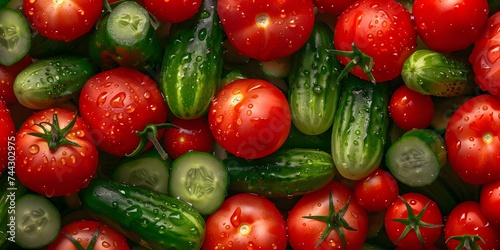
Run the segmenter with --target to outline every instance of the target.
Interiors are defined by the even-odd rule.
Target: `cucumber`
[[[140,187],[127,185],[104,179],[93,179],[86,188],[79,192],[83,208],[88,210],[91,216],[120,232],[133,242],[154,250],[179,249],[200,249],[205,236],[205,223],[203,218],[194,208],[184,201],[153,191]]]
[[[58,103],[64,102],[78,95],[86,82],[89,79],[96,73],[96,69],[88,57],[72,55],[66,54],[36,61],[25,68],[17,75],[13,85],[14,92],[18,101],[24,106],[33,109],[40,110],[48,108]]]
[[[316,135],[311,135],[305,134],[298,130],[292,122],[288,136],[284,143],[281,147],[281,149],[304,148],[316,149],[321,150],[327,152],[331,152],[331,138],[332,128],[331,128],[324,132],[320,134]]]
[[[293,149],[280,149],[272,154],[264,157],[252,160],[247,160],[234,156],[227,157],[223,161],[227,168],[230,177],[229,186],[229,190],[235,192],[246,192],[255,193],[268,198],[281,197],[286,197],[288,198],[312,192],[321,188],[329,183],[333,178],[336,172],[330,154],[320,150],[312,149],[297,148]]]
[[[334,118],[331,140],[332,154],[332,158],[339,173],[345,178],[351,180],[358,180],[366,177],[377,168],[378,168],[384,155],[384,150],[387,139],[388,130],[390,119],[387,108],[390,100],[389,85],[383,83],[375,84],[352,75],[349,75],[341,80],[342,88],[336,116]]]
[[[401,74],[404,83],[411,89],[425,95],[429,95],[446,97],[462,95],[473,92],[475,85],[472,75],[473,71],[470,64],[466,64],[460,61],[447,56],[447,55],[426,49],[421,49],[415,51],[408,57],[403,66]]]
[[[316,22],[311,35],[305,45],[297,52],[293,56],[291,70],[288,79],[289,86],[288,95],[293,124],[302,132],[306,134],[315,135],[323,133],[332,126],[334,117],[337,107],[340,91],[338,78],[341,70],[341,65],[337,57],[328,52],[329,49],[333,49],[333,32],[327,24],[322,22]]]
[[[11,66],[23,58],[29,52],[31,44],[31,33],[28,21],[21,12],[3,6],[0,10],[0,42],[0,65]]]
[[[27,189],[15,176],[14,169],[10,164],[9,167],[0,177],[0,247],[1,250],[4,245],[9,245],[14,242],[16,237],[15,230],[15,214],[16,200],[20,197],[26,193]]]
[[[204,0],[198,12],[193,19],[180,23],[166,43],[164,57],[160,72],[161,78],[159,86],[173,115],[185,119],[194,119],[202,116],[208,111],[211,101],[215,94],[221,78],[223,63],[222,57],[223,47],[223,40],[224,34],[216,10],[216,0]]]

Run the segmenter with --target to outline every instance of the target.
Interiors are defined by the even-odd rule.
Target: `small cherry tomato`
[[[402,85],[395,90],[391,97],[389,107],[389,114],[396,124],[397,126],[406,131],[416,128],[422,129],[428,127],[431,123],[435,111],[433,101],[430,96],[421,94],[408,88],[406,85]]]
[[[178,127],[170,127],[165,129],[163,140],[166,152],[173,158],[177,158],[181,155],[192,150],[200,151],[210,153],[214,145],[215,141],[211,132],[207,118],[201,117],[195,119],[187,120],[175,117],[172,122],[172,124]]]

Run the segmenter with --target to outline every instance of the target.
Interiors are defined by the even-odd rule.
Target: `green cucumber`
[[[26,193],[27,189],[15,176],[14,169],[9,163],[9,168],[0,177],[0,246],[8,245],[11,243],[15,242],[15,214],[16,200]]]
[[[175,31],[167,41],[163,62],[161,68],[161,80],[159,86],[173,115],[185,119],[192,119],[200,117],[207,112],[212,99],[215,94],[220,82],[223,65],[222,55],[223,49],[223,40],[224,34],[216,10],[216,2],[213,0],[203,0],[203,2],[194,18],[181,23],[174,29]]]
[[[379,84],[375,84],[352,75],[349,75],[341,80],[342,88],[336,116],[334,118],[332,134],[331,138],[332,156],[333,160],[338,171],[344,178],[352,180],[358,180],[367,176],[377,168],[378,168],[384,155],[390,119],[387,108],[390,100],[389,85],[383,83]]]
[[[455,59],[441,53],[426,49],[420,49],[411,54],[404,63],[401,74],[404,82],[410,89],[425,95],[441,96],[446,97],[463,95],[472,92],[476,85],[471,76],[473,72],[471,65]]]
[[[311,35],[305,45],[297,52],[293,56],[291,70],[288,80],[290,86],[288,92],[289,101],[293,124],[302,132],[306,134],[315,135],[323,133],[332,126],[340,93],[340,88],[337,79],[341,70],[341,65],[337,57],[328,52],[329,49],[333,49],[333,32],[327,24],[322,22],[316,22]]]
[[[223,161],[227,168],[230,177],[229,186],[229,190],[235,192],[246,192],[255,193],[265,197],[292,197],[312,192],[321,188],[329,183],[333,178],[336,172],[331,156],[326,152],[314,149],[309,149],[297,148],[295,149],[281,149],[270,155],[257,159],[251,160],[247,160],[234,156],[227,157]]]
[[[129,239],[138,244],[154,250],[179,249],[200,249],[205,236],[205,223],[203,218],[194,208],[184,201],[153,191],[140,187],[127,185],[104,179],[93,179],[88,186],[79,192],[83,207],[95,218],[122,233]]]
[[[11,66],[20,60],[29,52],[31,44],[31,33],[28,22],[24,15],[20,12],[3,6],[0,10],[0,65]]]
[[[298,130],[292,122],[288,136],[284,143],[281,147],[281,149],[304,148],[316,149],[321,150],[327,152],[331,152],[331,139],[332,127],[326,131],[322,133],[317,135],[313,135],[305,134]]]
[[[72,55],[67,54],[36,61],[25,68],[17,75],[13,85],[14,92],[17,98],[22,105],[29,108],[39,110],[51,107],[54,104],[66,101],[78,95],[86,82],[89,79],[96,73],[96,69],[88,57]]]

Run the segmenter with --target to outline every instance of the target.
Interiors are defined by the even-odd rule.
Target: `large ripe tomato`
[[[488,0],[448,0],[444,1],[428,0],[415,0],[412,7],[412,11],[417,32],[422,41],[431,49],[442,52],[450,52],[464,49],[474,43],[479,36],[487,20],[489,11]]]
[[[73,112],[65,109],[57,108],[52,108],[37,112],[28,118],[16,134],[16,166],[15,170],[18,178],[25,186],[34,191],[47,197],[68,195],[76,192],[85,187],[95,174],[98,161],[98,152],[87,124]]]
[[[80,37],[91,30],[100,17],[103,4],[103,0],[63,0],[59,1],[51,0],[23,0],[23,6],[24,14],[34,29],[42,35],[48,38],[56,40],[70,41]]]
[[[483,184],[481,188],[480,195],[479,203],[481,208],[481,210],[485,217],[496,227],[500,229],[500,179]]]
[[[61,229],[61,233],[56,240],[47,246],[47,250],[75,250],[82,249],[105,250],[129,250],[130,248],[127,242],[127,238],[117,232],[117,231],[98,221],[92,220],[77,220],[66,225]],[[95,241],[92,247],[91,242],[95,237]],[[77,248],[77,242],[83,248]]]
[[[449,120],[445,134],[445,139],[449,164],[457,174],[460,177],[466,182],[473,184],[483,184],[500,178],[500,166],[498,162],[500,158],[500,99],[488,94],[482,94],[468,100],[459,107],[453,114]]]
[[[2,124],[0,131],[0,177],[4,171],[8,168],[8,165],[12,166],[13,163],[9,163],[10,159],[15,159],[15,152],[16,151],[12,150],[15,143],[15,125],[11,115],[10,109],[9,109],[4,101],[0,99],[0,124]]]
[[[390,172],[381,169],[377,169],[366,177],[362,179],[355,181],[354,189],[354,193],[357,201],[360,205],[368,211],[383,211],[396,200],[399,193],[399,187],[397,182],[394,176]]]
[[[146,10],[156,17],[158,21],[176,23],[184,21],[194,16],[198,11],[200,7],[202,0],[171,0],[167,1],[163,0],[144,0],[144,3]]]
[[[406,131],[417,128],[418,129],[426,128],[431,124],[435,110],[433,101],[429,95],[424,95],[410,89],[406,85],[402,85],[393,92],[388,109],[391,117],[398,127]]]
[[[500,249],[500,230],[492,225],[481,211],[480,206],[476,201],[465,201],[453,208],[446,221],[444,228],[444,236],[447,248],[449,249],[465,249],[468,245],[467,249]]]
[[[496,96],[500,96],[500,53],[498,53],[498,48],[500,45],[500,12],[498,12],[489,18],[481,34],[474,44],[473,50],[469,57],[469,61],[473,67],[475,82],[479,85],[481,89],[487,91],[491,94]]]
[[[333,15],[338,15],[348,7],[356,1],[354,0],[313,0],[314,5],[317,7],[319,13],[327,13]]]
[[[166,128],[164,133],[163,140],[166,152],[173,158],[177,158],[181,155],[189,151],[193,150],[210,153],[214,145],[214,140],[208,121],[206,117],[200,117],[195,119],[187,120],[175,117],[171,123],[177,127]]]
[[[124,156],[133,153],[140,143],[142,138],[136,133],[142,131],[150,124],[161,124],[166,122],[167,116],[167,107],[162,95],[158,87],[154,81],[146,75],[138,71],[127,68],[121,67],[102,72],[94,76],[88,80],[81,91],[79,102],[79,106],[82,118],[87,122],[92,130],[98,148],[108,153],[119,156]],[[158,130],[157,140],[163,135],[163,130]],[[148,143],[144,149],[145,150],[149,149],[152,145]]]
[[[302,196],[288,214],[287,222],[289,242],[294,250],[331,249],[361,249],[367,236],[368,228],[368,213],[357,202],[351,190],[342,183],[334,181],[320,190]]]
[[[389,238],[394,244],[402,249],[425,249],[433,245],[439,238],[441,234],[443,225],[443,218],[440,210],[436,203],[423,194],[417,193],[405,193],[395,200],[393,204],[389,206],[386,212],[384,225],[387,234]]]
[[[225,32],[234,48],[240,53],[255,59],[262,61],[266,61],[281,58],[289,55],[298,50],[305,44],[311,33],[314,23],[314,13],[312,0],[288,0],[274,1],[268,0],[258,1],[236,0],[219,0],[217,6],[217,10]]]
[[[214,213],[210,215],[206,221],[206,235],[202,249],[206,250],[225,249],[249,249],[272,250],[282,250],[286,249],[287,241],[285,221],[281,213],[272,202],[263,197],[254,194],[244,193],[240,193],[226,199],[220,208]]]
[[[32,63],[32,58],[28,55],[24,57],[16,63],[10,66],[6,66],[0,65],[0,98],[4,100],[7,105],[18,103],[18,101],[14,93],[13,86],[16,76],[20,72],[25,68]]]
[[[351,73],[363,79],[381,82],[391,80],[400,75],[404,62],[416,48],[417,34],[413,24],[411,16],[407,9],[402,5],[394,0],[360,0],[349,6],[339,17],[335,27],[334,43],[336,50],[347,52],[356,52],[348,57],[344,55],[339,55],[339,59],[343,65],[347,65],[353,58],[358,61],[355,67],[351,69],[347,66],[346,70],[350,70]],[[373,79],[367,75],[367,73],[373,75]],[[372,68],[369,68],[370,63],[373,63]]]
[[[274,152],[285,142],[291,127],[291,117],[290,108],[286,96],[274,85],[266,81],[258,79],[241,79],[232,82],[221,89],[214,98],[209,109],[209,120],[210,128],[215,139],[225,150],[237,156],[247,159],[261,158]]]

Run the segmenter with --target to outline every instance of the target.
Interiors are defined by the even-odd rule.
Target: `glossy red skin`
[[[33,29],[37,31],[42,35],[48,38],[56,40],[70,41],[80,37],[92,29],[100,17],[103,5],[103,0],[66,0],[62,1],[46,0],[38,0],[34,1],[24,0],[23,5],[24,14]]]
[[[382,211],[388,207],[396,200],[399,193],[399,187],[397,182],[395,178],[387,171],[381,169],[377,169],[365,178],[356,181],[354,187],[354,194],[358,203],[367,211]]]
[[[138,131],[142,131],[148,124],[158,124],[165,123],[167,118],[167,108],[161,92],[153,80],[141,72],[131,69],[121,67],[102,72],[89,79],[81,91],[79,102],[79,106],[82,118],[88,123],[93,133],[98,148],[108,153],[119,156],[124,156],[132,153],[138,146],[140,138],[137,134]],[[160,129],[158,139],[160,139],[163,134],[164,129]],[[148,144],[144,150],[149,149],[152,145]]]
[[[500,156],[500,100],[496,97],[487,94],[483,94],[470,99],[463,104],[454,112],[449,121],[445,134],[445,141],[447,150],[448,162],[455,172],[466,182],[473,184],[483,184],[500,178],[500,170],[498,163]]]
[[[298,50],[305,44],[311,33],[314,23],[314,13],[312,0],[292,0],[270,1],[225,0],[219,0],[217,6],[217,10],[224,29],[229,41],[238,52],[242,54],[261,61],[266,61],[276,59],[287,56]],[[267,16],[268,21],[266,25],[258,21]]]
[[[25,68],[32,63],[32,58],[28,55],[27,55],[14,64],[10,66],[6,66],[0,65],[0,98],[4,100],[7,105],[18,103],[18,101],[15,95],[13,88],[14,82],[17,75],[20,72]]]
[[[448,239],[453,236],[470,235],[478,235],[485,241],[484,243],[479,240],[475,242],[483,249],[496,249],[500,248],[500,230],[492,225],[484,215],[481,210],[479,203],[475,201],[465,201],[465,202],[458,204],[450,213],[447,219],[444,229],[444,236],[448,249],[456,249],[460,242],[454,239]]]
[[[73,242],[70,241],[62,232],[78,240],[85,250],[88,246],[97,229],[99,228],[97,240],[94,246],[93,250],[129,250],[130,248],[127,242],[127,238],[108,226],[98,221],[92,220],[81,220],[72,222],[66,225],[61,229],[61,233],[56,240],[47,246],[47,250],[77,250]]]
[[[213,249],[250,249],[273,250],[282,250],[286,249],[287,241],[285,221],[281,213],[272,202],[258,195],[247,193],[240,193],[226,199],[220,208],[214,213],[210,215],[206,221],[206,234],[202,249],[206,250]]]
[[[167,22],[176,23],[184,21],[194,16],[198,11],[200,7],[202,0],[171,0],[167,1],[163,0],[144,0],[144,5],[147,10],[161,22]]]
[[[435,110],[433,101],[429,95],[423,95],[410,89],[406,85],[402,85],[393,92],[390,101],[389,108],[389,114],[398,127],[406,131],[413,129],[423,129],[428,127],[431,123]]]
[[[15,152],[14,148],[15,144],[15,125],[11,115],[10,109],[9,109],[4,101],[0,99],[0,124],[2,124],[0,131],[0,177],[4,171],[9,167],[15,168],[15,162],[10,160],[15,159]]]
[[[364,243],[367,236],[368,228],[368,215],[365,209],[358,204],[351,190],[346,186],[339,182],[334,181],[320,190],[302,196],[288,214],[287,222],[289,242],[294,250],[331,249],[360,249]],[[330,193],[332,194],[334,206],[336,212],[343,208],[350,198],[349,205],[347,211],[343,217],[351,227],[357,231],[342,229],[347,246],[342,246],[342,242],[337,232],[333,229],[317,248],[315,247],[326,227],[326,223],[318,220],[303,218],[303,216],[317,216],[315,215],[326,216],[329,212],[329,199]]]
[[[416,48],[417,34],[412,22],[410,14],[407,9],[397,2],[393,0],[360,0],[351,5],[340,15],[335,28],[334,45],[337,50],[346,51],[353,51],[352,46],[353,43],[364,53],[372,58],[374,63],[373,67],[371,71],[374,77],[376,82],[382,82],[394,79],[400,75],[404,62]],[[355,75],[366,80],[370,80],[359,65],[349,71]],[[339,59],[343,65],[347,65],[351,59],[340,55]]]
[[[480,36],[474,44],[473,50],[469,57],[469,61],[473,67],[475,82],[479,85],[482,90],[487,91],[491,94],[496,96],[500,96],[500,59],[499,61],[500,55],[496,49],[500,44],[500,11],[490,17]]]
[[[431,201],[429,205],[421,218],[421,221],[440,226],[436,228],[420,227],[420,231],[424,240],[425,247],[430,247],[436,242],[441,235],[443,222],[443,218],[439,208],[436,203],[420,193],[406,193],[401,196],[411,207],[415,215],[420,214],[426,204]],[[403,223],[392,220],[401,218],[406,219],[408,218],[408,211],[402,199],[398,198],[394,202],[387,210],[386,213],[384,227],[389,238],[393,243],[396,242],[404,230],[406,225]],[[421,244],[416,235],[415,230],[411,230],[406,236],[396,243],[397,246],[403,249],[424,249]]]
[[[45,139],[28,134],[31,133],[42,133],[43,131],[39,126],[35,125],[44,122],[52,122],[54,113],[58,114],[58,119],[60,128],[64,128],[71,122],[76,113],[65,109],[53,108],[37,112],[28,118],[18,131],[15,138],[16,150],[16,156],[15,167],[16,175],[23,185],[35,192],[48,197],[57,196],[64,196],[74,193],[87,186],[89,181],[94,177],[97,168],[98,160],[98,152],[93,140],[88,125],[78,116],[76,123],[66,136],[67,139],[78,144],[79,147],[68,145],[63,145],[52,151],[48,148],[48,144]],[[50,130],[50,126],[44,125],[46,129]]]
[[[327,13],[333,15],[338,15],[353,3],[356,1],[354,0],[313,0],[314,5],[317,7],[319,13]]]
[[[261,158],[275,152],[278,148],[282,146],[288,136],[291,125],[291,117],[290,108],[286,96],[275,86],[267,81],[256,79],[241,79],[232,82],[219,91],[213,99],[209,109],[208,119],[212,133],[216,141],[226,150],[232,154],[247,159]]]
[[[426,0],[415,0],[412,6],[412,11],[417,32],[422,41],[431,49],[445,53],[464,49],[474,43],[479,36],[485,24],[488,17],[489,9],[487,0],[448,0],[444,1]]]
[[[207,117],[201,117],[189,120],[182,119],[175,117],[171,123],[177,127],[166,128],[164,133],[163,140],[166,151],[170,157],[177,158],[181,155],[189,151],[193,150],[210,153],[212,151],[215,141],[211,132]]]
[[[500,229],[500,179],[493,181],[482,185],[479,202],[481,210],[484,215],[496,228]]]

